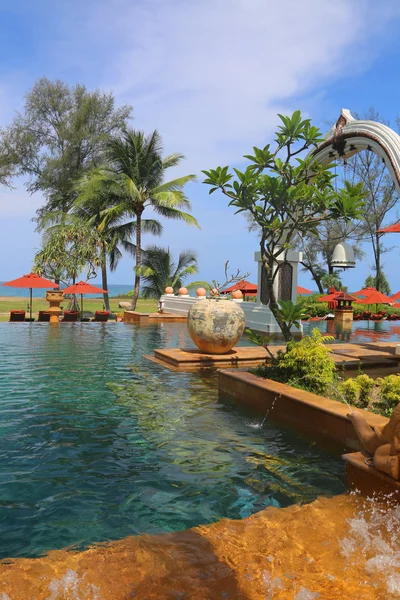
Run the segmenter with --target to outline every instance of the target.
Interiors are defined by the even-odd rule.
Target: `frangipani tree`
[[[211,186],[210,194],[218,190],[229,198],[229,205],[237,208],[236,213],[246,212],[260,229],[260,247],[269,298],[269,306],[287,342],[292,338],[290,328],[278,304],[274,288],[274,282],[279,272],[280,264],[285,261],[287,251],[292,248],[297,234],[317,233],[319,224],[340,218],[346,221],[361,217],[364,204],[363,199],[362,183],[352,187],[347,181],[342,189],[336,190],[333,183],[335,175],[329,168],[318,163],[309,151],[323,139],[320,130],[311,124],[310,119],[302,119],[300,111],[295,111],[291,117],[279,115],[282,123],[279,127],[276,135],[274,147],[269,144],[262,148],[253,147],[254,154],[244,156],[250,163],[244,171],[237,169],[230,173],[228,165],[202,172],[206,175],[205,183]]]

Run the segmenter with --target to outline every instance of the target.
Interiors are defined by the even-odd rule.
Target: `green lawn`
[[[16,298],[12,300],[3,300],[0,296],[0,322],[9,321],[9,314],[10,310],[26,310],[28,317],[28,298]],[[156,312],[158,303],[157,300],[147,300],[139,299],[137,306],[137,310],[141,312]],[[84,310],[95,312],[97,310],[103,310],[103,299],[84,298]],[[33,315],[36,319],[38,311],[43,310],[47,310],[49,306],[45,299],[33,299]],[[123,312],[123,309],[118,309],[118,302],[123,301],[129,301],[129,299],[110,299],[111,312]],[[68,301],[64,301],[61,306],[67,309]]]

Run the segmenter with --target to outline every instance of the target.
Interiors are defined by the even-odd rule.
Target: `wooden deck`
[[[227,354],[219,355],[213,355],[204,353],[196,349],[177,349],[173,348],[167,349],[156,349],[153,356],[147,356],[145,357],[172,370],[179,371],[194,371],[204,369],[210,369],[236,367],[246,367],[255,366],[266,361],[267,353],[264,348],[257,346],[238,346]]]
[[[125,311],[124,314],[124,319],[123,319],[125,323],[138,323],[171,322],[187,322],[187,315],[177,315],[170,313],[162,312],[164,313],[144,313],[136,311]]]
[[[192,371],[204,369],[214,369],[234,367],[252,367],[269,360],[269,355],[264,348],[257,346],[237,346],[227,354],[221,355],[206,354],[195,348],[178,348],[156,349],[153,355],[146,355],[147,358],[172,370],[181,371]],[[342,367],[349,375],[353,375],[356,370],[361,368],[374,377],[400,372],[400,356],[395,354],[396,343],[386,342],[360,344],[335,344],[327,345],[332,351],[332,357],[338,367]],[[285,350],[285,346],[269,346],[271,353],[275,356],[279,350]],[[150,314],[146,322],[154,322],[153,318]]]

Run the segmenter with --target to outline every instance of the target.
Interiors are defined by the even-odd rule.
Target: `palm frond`
[[[189,225],[198,227],[200,230],[200,226],[195,218],[191,215],[178,209],[170,207],[162,206],[163,205],[158,205],[154,207],[155,212],[167,218],[184,221],[185,223]]]
[[[141,223],[142,223],[142,232],[145,233],[151,234],[155,236],[159,236],[163,233],[163,228],[162,224],[158,221],[154,219],[143,219]]]

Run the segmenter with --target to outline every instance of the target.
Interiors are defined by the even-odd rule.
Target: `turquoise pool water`
[[[116,539],[143,532],[153,533],[183,529],[202,523],[210,523],[222,517],[242,518],[268,505],[285,506],[295,502],[307,502],[322,494],[338,493],[344,491],[343,468],[339,458],[317,448],[306,439],[266,421],[262,427],[260,418],[241,410],[228,399],[218,398],[215,376],[171,372],[143,358],[157,347],[189,346],[185,324],[160,324],[144,327],[120,324],[63,324],[55,328],[45,324],[20,324],[0,323],[0,499],[1,557],[34,556],[51,549]]]

